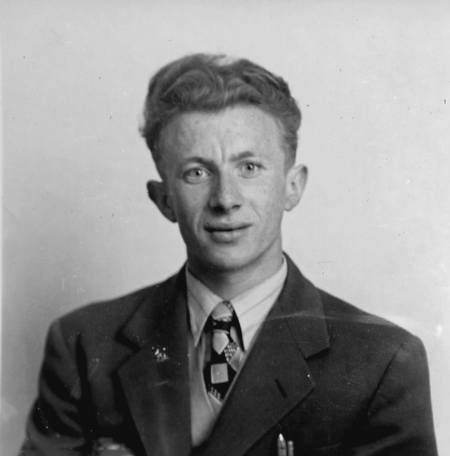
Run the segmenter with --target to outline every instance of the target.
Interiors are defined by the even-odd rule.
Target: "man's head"
[[[194,54],[177,60],[165,66],[156,73],[150,82],[144,108],[144,122],[141,128],[141,134],[145,139],[160,173],[164,171],[164,128],[178,115],[189,112],[217,112],[226,108],[238,105],[248,105],[256,107],[273,116],[279,126],[285,150],[287,168],[295,163],[297,144],[297,134],[301,121],[301,114],[285,80],[246,59],[234,59],[221,55]]]
[[[282,255],[281,238],[281,222],[284,211],[292,209],[298,204],[306,182],[306,167],[294,166],[300,113],[285,82],[247,60],[228,61],[223,57],[197,55],[180,60],[165,67],[152,78],[146,104],[145,116],[146,122],[142,131],[152,152],[163,182],[148,182],[149,195],[166,218],[178,224],[187,248],[189,268],[201,276],[212,270],[221,273],[246,272],[266,278],[279,267]]]

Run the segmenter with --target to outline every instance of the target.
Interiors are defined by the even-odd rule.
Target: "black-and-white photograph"
[[[28,456],[433,456],[450,454],[450,334],[450,5],[447,1],[264,0],[2,0],[1,5],[2,213],[1,454]]]

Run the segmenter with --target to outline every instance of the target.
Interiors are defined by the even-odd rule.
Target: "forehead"
[[[164,155],[183,152],[183,155],[204,152],[215,149],[224,152],[241,152],[245,150],[252,150],[256,153],[282,148],[282,136],[280,124],[273,116],[256,107],[243,105],[229,107],[217,112],[194,112],[184,113],[171,120],[162,133],[162,147]]]

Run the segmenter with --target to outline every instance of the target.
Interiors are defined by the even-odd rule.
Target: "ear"
[[[298,165],[291,168],[288,170],[286,178],[286,191],[285,210],[289,211],[297,206],[303,194],[307,181],[308,171],[306,166],[302,165]]]
[[[177,221],[175,213],[172,208],[170,201],[170,197],[167,190],[167,186],[162,182],[152,181],[148,181],[147,186],[148,194],[150,198],[164,216],[169,220],[174,223],[178,222]]]

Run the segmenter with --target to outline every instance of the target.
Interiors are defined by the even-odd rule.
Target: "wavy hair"
[[[255,106],[268,113],[279,123],[286,148],[288,164],[292,165],[295,161],[298,139],[297,134],[301,121],[301,113],[295,100],[291,95],[288,85],[282,78],[273,74],[262,67],[246,59],[233,59],[225,55],[193,54],[170,63],[159,70],[151,79],[144,106],[143,123],[140,128],[140,132],[143,136],[157,166],[162,158],[163,148],[160,142],[161,132],[170,120],[183,113],[196,111],[205,112],[214,112],[240,104]]]

